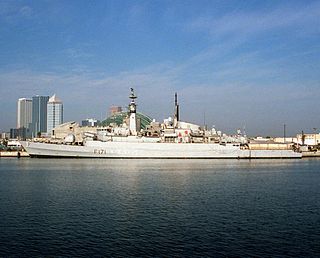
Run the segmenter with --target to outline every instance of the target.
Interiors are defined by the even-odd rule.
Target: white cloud
[[[16,102],[19,97],[31,97],[36,94],[49,95],[55,93],[65,102],[65,116],[67,120],[80,120],[89,116],[93,116],[99,119],[104,117],[109,105],[127,105],[129,88],[134,86],[138,95],[138,109],[158,119],[172,115],[173,93],[178,90],[183,118],[192,122],[203,123],[203,111],[206,110],[206,118],[209,125],[215,124],[229,130],[245,125],[252,131],[269,134],[279,121],[284,123],[287,118],[294,125],[296,131],[300,130],[299,125],[320,126],[313,125],[310,117],[315,116],[320,104],[316,100],[320,99],[319,75],[313,74],[313,79],[309,78],[306,73],[301,72],[302,79],[298,80],[294,78],[300,71],[300,63],[296,62],[294,67],[289,67],[291,58],[305,57],[307,65],[319,67],[319,63],[308,62],[308,57],[319,54],[319,48],[312,47],[296,52],[294,47],[286,52],[290,46],[283,40],[282,45],[272,46],[245,47],[247,40],[258,34],[287,28],[292,29],[303,28],[305,33],[312,33],[320,28],[320,3],[314,3],[306,6],[280,7],[268,12],[258,11],[230,13],[221,17],[201,17],[189,24],[192,29],[208,32],[212,36],[211,40],[203,50],[179,63],[168,62],[146,66],[142,69],[135,69],[110,74],[93,71],[88,67],[75,66],[65,73],[65,67],[54,73],[46,73],[24,70],[10,72],[0,71],[0,99],[1,103],[0,121],[8,121],[8,112],[14,113]],[[66,55],[74,59],[89,58],[91,54],[81,46],[63,50]],[[139,6],[132,9],[132,19],[138,21],[144,10]],[[9,123],[14,126],[14,115],[10,115]],[[33,10],[24,9],[25,14]],[[303,115],[309,110],[310,116]]]
[[[301,6],[279,7],[271,11],[265,12],[261,11],[235,12],[229,13],[221,17],[214,17],[206,16],[197,18],[188,25],[190,29],[197,30],[204,30],[209,32],[213,37],[218,37],[230,35],[234,36],[243,37],[254,33],[258,33],[285,28],[299,28],[303,27],[305,33],[314,30],[319,33],[320,22],[319,18],[320,14],[320,2],[315,2],[311,4],[305,4]]]
[[[19,21],[20,19],[24,19],[32,17],[33,13],[33,9],[29,6],[26,5],[24,6],[15,1],[0,1],[0,22],[1,20],[3,21],[10,24]]]
[[[176,73],[172,72],[172,65],[159,64],[140,70],[122,72],[112,75],[106,75],[87,72],[81,74],[67,73],[43,73],[28,71],[4,72],[0,73],[0,92],[2,107],[0,114],[1,121],[8,120],[8,110],[15,110],[16,101],[20,97],[31,97],[36,94],[49,95],[55,93],[64,101],[66,120],[79,120],[88,117],[104,118],[110,105],[119,105],[126,106],[128,102],[129,87],[134,87],[138,95],[138,106],[139,110],[158,119],[162,119],[171,115],[173,110],[173,93],[178,90],[182,119],[202,124],[203,120],[203,113],[206,109],[206,119],[209,126],[214,124],[223,129],[230,131],[245,124],[252,132],[259,132],[268,134],[272,129],[275,123],[287,119],[295,122],[294,115],[301,116],[301,123],[308,123],[301,115],[309,108],[320,109],[319,104],[313,101],[320,97],[319,85],[313,82],[305,81],[304,90],[295,82],[282,83],[276,80],[270,84],[262,81],[258,84],[250,82],[246,79],[222,80],[207,81],[203,83],[195,82],[185,83],[185,77],[188,70],[179,69]],[[245,69],[231,67],[241,61],[244,57],[234,61],[230,66],[222,67],[215,76],[228,77],[243,73]],[[252,73],[268,72],[258,68]],[[247,55],[247,59],[255,58],[255,55]],[[13,127],[14,118],[10,120]],[[276,111],[279,107],[282,111]],[[271,69],[269,73],[275,72]]]
[[[20,8],[20,11],[19,11],[22,16],[26,17],[30,17],[32,15],[33,11],[33,9],[31,7],[27,6],[22,6],[24,7]]]

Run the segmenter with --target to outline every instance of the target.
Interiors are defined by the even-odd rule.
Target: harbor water
[[[253,257],[320,257],[320,159],[286,160],[121,160],[0,158],[0,257]]]

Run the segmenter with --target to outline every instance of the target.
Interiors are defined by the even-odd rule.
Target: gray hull
[[[148,159],[220,159],[246,159],[269,158],[300,158],[302,157],[301,153],[298,153],[291,150],[254,150],[240,149],[240,147],[232,145],[233,144],[222,145],[214,143],[211,144],[195,143],[180,144],[176,143],[145,143],[123,142],[108,142],[90,141],[92,142],[87,142],[85,146],[54,144],[30,142],[22,142],[22,144],[31,157],[51,157],[56,158],[60,157],[71,158],[99,158]]]

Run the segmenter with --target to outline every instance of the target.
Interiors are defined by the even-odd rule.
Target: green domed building
[[[124,123],[124,122],[128,116],[128,112],[124,111],[123,112],[119,112],[114,114],[103,121],[101,123],[102,126],[108,126],[113,123],[118,125],[119,126]],[[149,125],[152,121],[153,119],[150,117],[146,115],[139,112],[136,113],[137,117],[137,123],[140,124],[140,129],[146,129],[147,125]]]

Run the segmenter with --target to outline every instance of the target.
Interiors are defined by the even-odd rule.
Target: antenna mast
[[[178,124],[179,118],[180,120],[179,115],[179,107],[177,93],[175,93],[175,106],[174,121],[174,128],[176,128]]]

